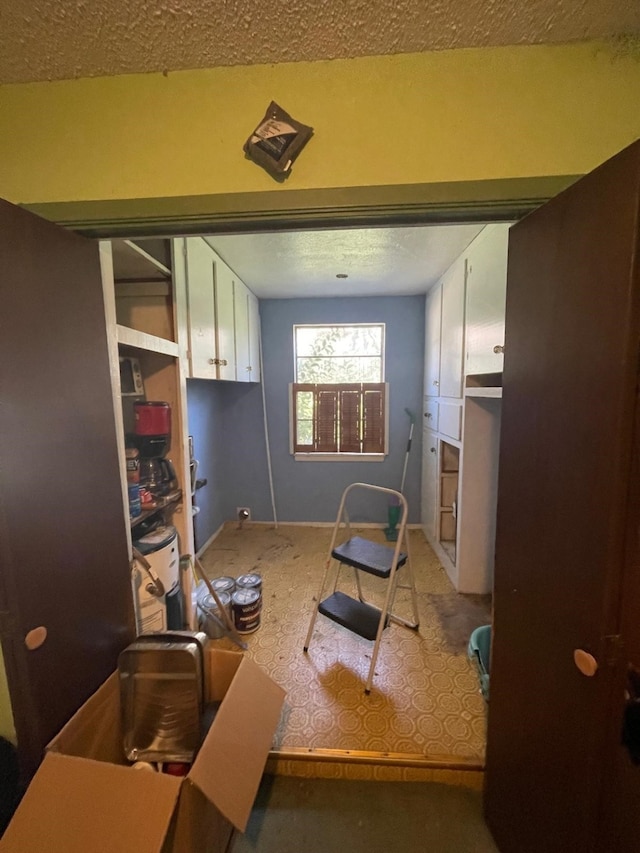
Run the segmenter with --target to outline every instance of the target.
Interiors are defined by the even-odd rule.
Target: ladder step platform
[[[351,597],[337,590],[330,596],[319,604],[318,611],[330,619],[367,640],[375,640],[380,622],[381,610]],[[385,626],[389,623],[388,617]]]
[[[382,578],[388,578],[391,571],[395,549],[371,541],[360,537],[353,537],[331,550],[332,557],[342,563]],[[406,563],[407,554],[401,552],[398,557],[397,569]]]

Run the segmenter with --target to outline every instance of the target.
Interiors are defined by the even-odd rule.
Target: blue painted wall
[[[421,423],[424,341],[424,296],[367,298],[262,300],[260,306],[262,328],[265,392],[277,517],[279,522],[334,522],[343,489],[352,482],[364,482],[399,489],[410,426],[406,407],[416,418],[404,492],[410,507],[410,523],[420,522]],[[293,324],[382,322],[386,324],[386,379],[389,384],[389,453],[384,462],[299,462],[290,455],[288,386],[293,380]],[[235,520],[237,506],[250,506],[254,521],[273,520],[265,444],[261,386],[250,384],[192,380],[188,382],[189,427],[200,464],[198,476],[208,479],[208,485],[197,492],[196,503],[202,508],[195,521],[197,547],[201,547],[224,521]],[[352,519],[360,521],[386,522],[386,498],[372,499],[369,492],[365,500],[352,504]]]
[[[207,484],[196,491],[195,504],[200,510],[194,518],[194,526],[196,550],[200,549],[224,522],[236,519],[236,506],[249,506],[255,520],[267,520],[271,518],[267,463],[263,425],[262,390],[260,384],[255,384],[201,380],[187,380],[187,395],[189,431],[194,440],[195,458],[199,461],[197,479],[207,479]]]

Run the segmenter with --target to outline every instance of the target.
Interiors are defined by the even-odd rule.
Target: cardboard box
[[[78,711],[48,746],[46,755],[0,843],[1,853],[180,853],[218,853],[225,850],[234,827],[244,832],[284,702],[284,692],[254,662],[238,653],[207,648],[205,681],[208,702],[222,702],[187,777],[182,778],[130,768],[124,757],[122,735],[118,675],[114,673]]]

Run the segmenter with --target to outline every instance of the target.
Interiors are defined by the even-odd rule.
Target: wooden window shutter
[[[385,387],[384,383],[368,383],[362,385],[363,407],[363,430],[362,453],[383,453],[385,444]]]
[[[293,447],[295,453],[368,453],[383,454],[385,447],[385,410],[386,388],[385,383],[357,383],[329,384],[293,383],[292,388],[292,411]]]
[[[316,452],[338,452],[338,416],[339,386],[333,385],[316,385],[314,424],[314,444]]]
[[[361,416],[362,404],[361,385],[357,384],[349,385],[339,385],[340,415],[340,447],[340,452],[361,453]]]

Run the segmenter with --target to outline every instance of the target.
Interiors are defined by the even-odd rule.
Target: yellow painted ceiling
[[[0,0],[0,84],[228,66],[308,61],[471,47],[564,42],[605,38],[624,39],[640,32],[640,0],[385,0],[289,0],[285,3],[268,0]]]

